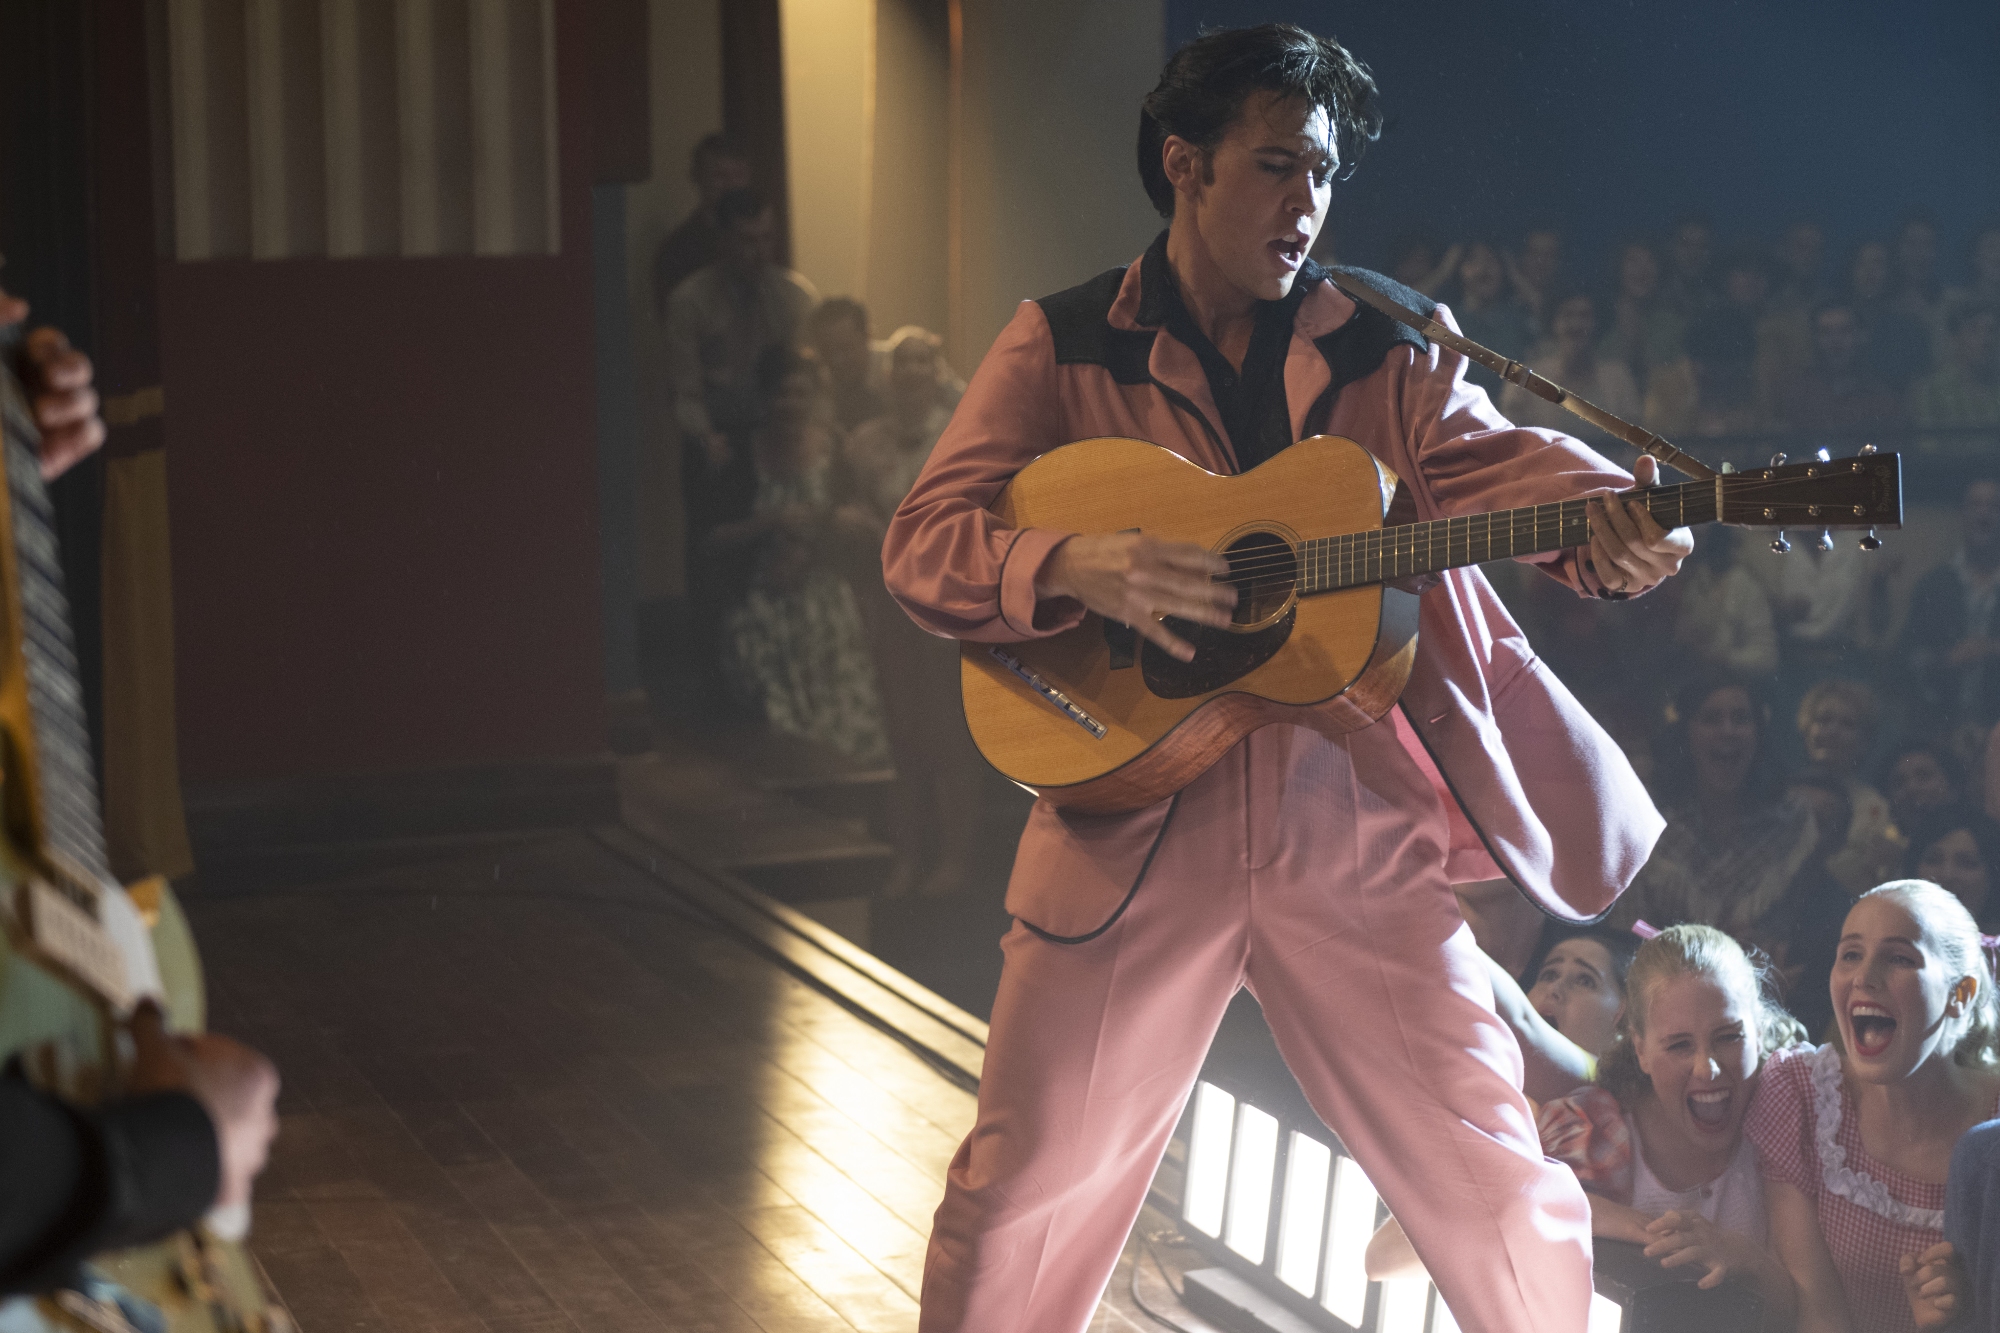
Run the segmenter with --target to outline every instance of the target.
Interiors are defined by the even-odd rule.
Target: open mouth
[[[1295,235],[1288,237],[1282,237],[1270,242],[1270,249],[1289,269],[1296,270],[1302,263],[1307,251],[1307,238]]]
[[[1887,1050],[1895,1034],[1897,1021],[1887,1010],[1878,1005],[1861,1002],[1850,1009],[1850,1021],[1853,1032],[1856,1053],[1865,1056],[1878,1056]]]
[[[1731,1090],[1722,1089],[1692,1093],[1685,1099],[1691,1116],[1698,1126],[1709,1129],[1719,1129],[1727,1126],[1732,1095]]]
[[[1549,1024],[1549,1026],[1559,1032],[1561,1031],[1559,1015],[1555,1013],[1546,1011],[1538,1011],[1540,1017]]]

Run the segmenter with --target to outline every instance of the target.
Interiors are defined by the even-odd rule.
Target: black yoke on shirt
[[[1147,251],[1141,274],[1139,329],[1122,330],[1107,321],[1128,270],[1114,268],[1084,283],[1038,301],[1050,326],[1056,364],[1100,364],[1122,385],[1154,384],[1192,414],[1194,406],[1151,377],[1150,354],[1161,329],[1186,344],[1201,361],[1240,471],[1247,471],[1293,443],[1283,372],[1298,308],[1311,288],[1329,279],[1329,269],[1307,259],[1284,300],[1259,303],[1257,321],[1240,374],[1195,326],[1182,301],[1166,257],[1166,232]],[[1339,327],[1313,341],[1330,368],[1329,388],[1305,415],[1306,435],[1324,431],[1335,398],[1344,387],[1372,373],[1398,343],[1427,354],[1430,344],[1423,334],[1359,302],[1353,315]],[[1416,291],[1370,270],[1343,267],[1339,272],[1418,310],[1429,310],[1436,304]]]

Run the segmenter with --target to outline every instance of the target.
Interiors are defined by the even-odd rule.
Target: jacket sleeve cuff
[[[1044,637],[1072,627],[1081,622],[1085,611],[1081,603],[1069,598],[1054,598],[1039,603],[1035,589],[1035,579],[1053,551],[1072,534],[1054,530],[1029,528],[1021,530],[1010,545],[1003,562],[1000,581],[1000,608],[1002,617],[1009,629],[1024,638]]]
[[[104,1106],[94,1116],[101,1134],[109,1197],[104,1248],[117,1248],[153,1239],[198,1220],[214,1202],[220,1183],[219,1148],[215,1129],[205,1109],[189,1094],[174,1092],[125,1099]]]

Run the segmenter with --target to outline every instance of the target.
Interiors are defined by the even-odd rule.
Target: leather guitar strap
[[[1343,292],[1461,354],[1542,399],[1562,407],[1647,454],[1697,480],[1713,480],[1717,472],[1673,445],[1656,433],[1626,421],[1550,381],[1519,361],[1504,357],[1454,331],[1428,315],[1421,314],[1339,270],[1330,270],[1329,277]]]

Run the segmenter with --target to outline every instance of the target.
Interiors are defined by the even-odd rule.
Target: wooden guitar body
[[[1338,735],[1371,725],[1394,704],[1408,678],[1416,650],[1417,596],[1379,583],[1307,597],[1287,596],[1287,555],[1303,539],[1380,528],[1397,480],[1356,443],[1335,436],[1300,441],[1246,475],[1214,475],[1166,449],[1136,440],[1100,437],[1055,449],[1018,473],[991,508],[1008,525],[1094,534],[1138,530],[1159,538],[1197,543],[1269,572],[1239,605],[1237,630],[1171,625],[1198,646],[1196,663],[1183,667],[1129,631],[1094,614],[1061,635],[1013,644],[964,643],[961,654],[961,684],[968,726],[980,751],[1002,774],[1064,808],[1099,814],[1143,808],[1179,791],[1252,730],[1283,721]]]

